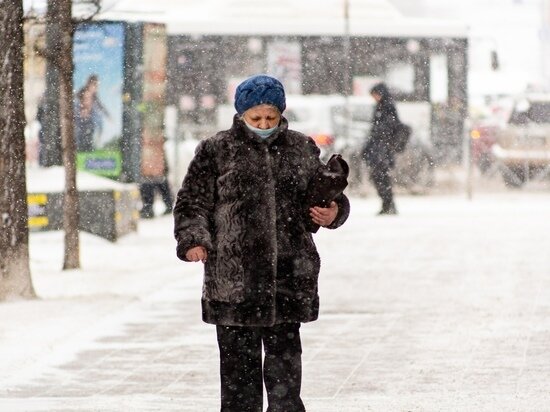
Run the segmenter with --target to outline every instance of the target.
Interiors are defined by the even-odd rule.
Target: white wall
[[[391,0],[402,12],[410,16],[437,18],[458,18],[470,26],[470,52],[469,91],[471,96],[502,93],[521,93],[530,85],[544,85],[543,60],[542,52],[543,48],[541,32],[543,18],[542,13],[544,0],[458,0]],[[491,70],[490,50],[497,50],[500,67],[497,71]]]

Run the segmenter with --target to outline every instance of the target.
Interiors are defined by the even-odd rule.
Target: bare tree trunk
[[[60,70],[60,104],[61,136],[63,152],[63,161],[65,168],[64,220],[65,240],[64,262],[63,269],[75,269],[80,267],[79,226],[79,201],[76,183],[76,145],[74,136],[73,117],[73,38],[74,28],[72,18],[72,0],[58,0],[60,9],[59,21],[61,30],[61,50],[59,66]]]
[[[35,297],[29,266],[28,227],[28,215],[26,181],[24,127],[25,127],[23,89],[23,6],[21,0],[0,0],[0,300],[19,298],[30,298]]]
[[[74,29],[72,18],[72,0],[48,0],[48,27],[53,28],[57,25],[59,36],[55,49],[47,51],[59,71],[60,97],[59,106],[63,160],[65,172],[64,214],[63,223],[65,234],[65,244],[63,269],[75,269],[80,267],[79,222],[79,206],[78,191],[76,185],[76,145],[74,137],[73,118],[73,54],[72,49]]]

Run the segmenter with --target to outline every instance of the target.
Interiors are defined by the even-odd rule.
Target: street
[[[376,217],[379,199],[351,197],[351,217],[339,231],[321,230],[315,237],[322,260],[320,284],[321,311],[319,321],[302,325],[303,365],[303,398],[308,412],[421,411],[550,411],[550,224],[550,194],[547,190],[476,193],[471,201],[462,194],[397,197],[398,216]],[[113,244],[83,233],[82,240],[82,271],[61,272],[62,233],[32,233],[30,241],[33,278],[40,300],[0,304],[0,368],[7,372],[0,377],[0,411],[175,411],[198,412],[219,410],[218,355],[214,326],[202,323],[200,313],[201,265],[179,262],[176,257],[170,216],[140,222],[139,231]]]

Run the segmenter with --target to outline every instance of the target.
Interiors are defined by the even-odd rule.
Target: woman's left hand
[[[334,222],[338,213],[338,205],[333,200],[328,208],[317,207],[318,206],[310,208],[310,215],[313,222],[321,226],[328,226]]]

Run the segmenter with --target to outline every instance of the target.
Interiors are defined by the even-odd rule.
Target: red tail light
[[[333,144],[334,140],[335,139],[331,136],[327,134],[317,134],[312,136],[313,139],[318,146],[327,146]]]

